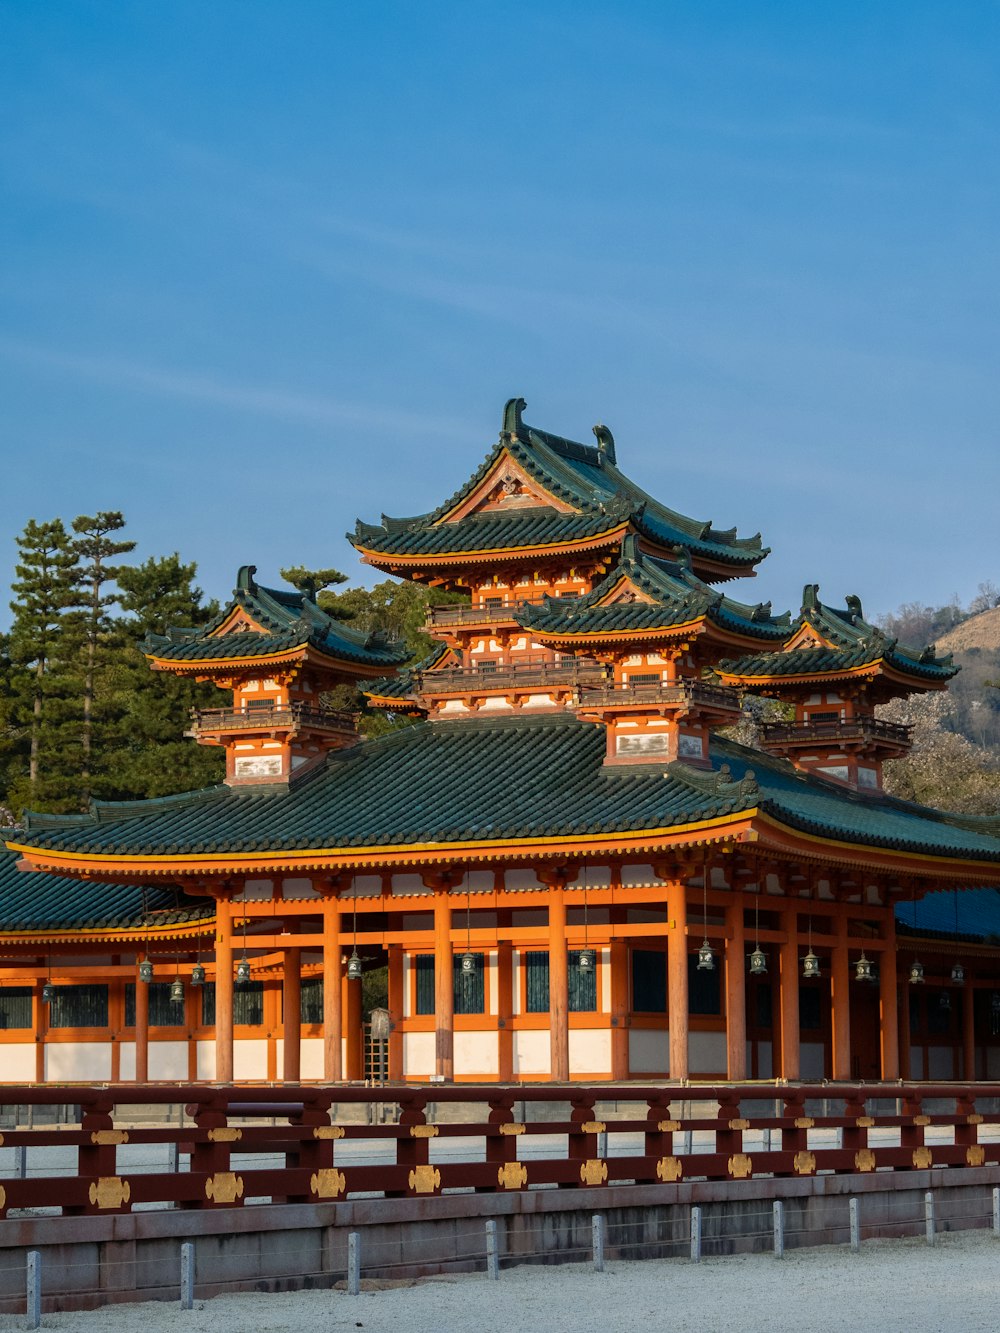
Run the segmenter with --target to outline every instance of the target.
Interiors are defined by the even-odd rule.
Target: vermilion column
[[[797,909],[789,908],[782,914],[781,925],[786,937],[780,948],[779,955],[780,1019],[780,1074],[786,1080],[800,1079],[801,1067],[799,1008],[799,970],[798,914]]]
[[[688,1078],[688,1032],[689,1024],[688,1001],[688,956],[686,930],[687,920],[686,889],[684,884],[675,880],[667,883],[667,911],[669,922],[667,938],[668,970],[669,1077],[673,1079]]]
[[[497,981],[498,1055],[498,1081],[502,1083],[511,1082],[513,1078],[513,947],[509,940],[498,941],[496,975]]]
[[[296,947],[283,950],[282,1004],[283,1058],[283,1078],[285,1082],[298,1083],[301,1079],[301,950]]]
[[[362,981],[360,980],[346,980],[346,1002],[344,1007],[345,1019],[346,1077],[352,1081],[362,1081],[364,1076]]]
[[[140,980],[137,967],[135,987],[135,1081],[139,1083],[148,1083],[149,994],[149,984]]]
[[[229,897],[221,896],[216,900],[215,976],[215,1055],[216,1081],[226,1083],[233,1082],[233,1013],[234,983],[232,929],[232,905]]]
[[[909,1081],[911,1068],[910,1059],[910,984],[906,981],[899,992],[899,1054],[900,1078],[905,1081]]]
[[[733,1082],[746,1079],[745,940],[743,895],[737,891],[735,901],[726,906],[727,939],[725,953],[727,1064],[727,1078]]]
[[[610,945],[611,991],[611,1078],[616,1081],[628,1080],[629,1075],[628,1029],[626,1025],[629,1009],[628,945],[626,941],[614,940]]]
[[[404,957],[402,944],[391,943],[387,945],[388,968],[388,1004],[390,1015],[390,1029],[387,1046],[387,1076],[390,1082],[400,1081],[403,1076],[403,1039],[401,1026],[404,1010]]]
[[[325,899],[323,906],[323,967],[324,1079],[329,1082],[339,1082],[343,1077],[343,1057],[342,1042],[343,1012],[341,986],[342,970],[341,907],[339,899],[331,896]]]
[[[891,906],[885,927],[884,936],[886,946],[879,961],[881,1067],[883,1079],[894,1080],[900,1078],[899,1044],[898,986],[895,921]]]
[[[848,929],[847,913],[841,910],[835,917],[836,941],[832,953],[832,1076],[835,1081],[848,1080],[851,1075],[850,1021]]]
[[[567,914],[563,881],[554,880],[548,885],[549,946],[550,1076],[555,1081],[568,1081],[570,1076],[569,1063],[568,996],[568,959],[566,941]]]
[[[974,990],[969,977],[962,995],[963,1069],[962,1077],[967,1081],[972,1081],[976,1078],[975,1067],[974,1008]]]
[[[446,1081],[454,1078],[454,998],[453,953],[451,941],[452,913],[451,894],[446,886],[435,890],[434,920],[435,954],[435,1073]]]

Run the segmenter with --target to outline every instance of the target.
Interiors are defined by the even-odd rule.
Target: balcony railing
[[[299,703],[288,705],[280,705],[242,710],[220,709],[196,710],[192,715],[192,731],[196,734],[200,732],[230,732],[310,727],[352,732],[356,729],[358,714],[347,710],[325,709]]]
[[[583,705],[608,706],[626,706],[647,703],[692,704],[739,713],[741,705],[735,691],[726,687],[698,681],[680,681],[671,683],[620,684],[613,687],[585,689],[580,697]]]
[[[603,667],[596,663],[591,665],[577,662],[515,665],[500,665],[492,667],[453,668],[417,673],[417,689],[428,694],[472,692],[495,689],[525,689],[554,686],[584,686],[589,683],[597,684],[606,679]]]
[[[471,627],[512,622],[521,607],[528,605],[541,603],[543,599],[539,593],[521,597],[508,605],[472,606],[465,604],[447,604],[428,607],[427,622],[428,628],[449,627]]]
[[[852,718],[819,720],[795,723],[779,722],[762,723],[761,742],[769,746],[851,742],[884,742],[896,746],[910,746],[912,727],[868,716],[857,716]]]

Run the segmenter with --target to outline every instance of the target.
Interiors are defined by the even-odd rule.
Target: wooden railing
[[[910,746],[912,727],[872,717],[856,716],[848,719],[820,719],[799,723],[777,722],[764,722],[761,727],[761,738],[764,745],[803,744],[831,740],[836,744],[848,741],[885,741],[897,745]]]
[[[491,667],[452,668],[416,673],[418,691],[428,694],[454,693],[509,688],[524,689],[562,685],[580,686],[605,680],[604,668],[597,664],[590,665],[576,661],[562,663],[508,664]]]
[[[129,1212],[138,1205],[214,1208],[260,1202],[322,1202],[352,1195],[421,1196],[457,1189],[497,1192],[538,1188],[714,1181],[947,1168],[956,1171],[1000,1162],[1000,1084],[634,1086],[291,1086],[133,1085],[8,1086],[2,1097],[7,1107],[79,1105],[79,1126],[3,1130],[3,1149],[75,1149],[73,1166],[45,1164],[46,1175],[10,1172],[0,1186],[0,1217],[39,1207],[67,1214]],[[132,1126],[126,1108],[184,1104],[190,1123]],[[154,1144],[171,1157],[165,1170],[128,1164]]]
[[[459,627],[509,623],[514,621],[519,610],[524,606],[540,604],[543,599],[541,594],[517,597],[513,603],[490,606],[459,604],[434,605],[428,608],[426,621],[428,628],[439,627]]]
[[[192,714],[192,732],[222,732],[306,726],[326,728],[341,731],[355,731],[359,714],[347,710],[323,709],[300,703],[242,710],[224,709],[195,710]]]
[[[581,695],[582,705],[624,706],[649,702],[656,703],[696,704],[728,710],[738,714],[741,710],[741,704],[736,692],[726,687],[699,681],[680,681],[672,683],[621,684],[608,688],[586,688]]]

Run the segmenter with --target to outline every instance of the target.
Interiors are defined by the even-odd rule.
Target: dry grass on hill
[[[960,654],[974,648],[989,652],[1000,652],[1000,606],[982,612],[957,626],[939,638],[935,644],[939,652]]]

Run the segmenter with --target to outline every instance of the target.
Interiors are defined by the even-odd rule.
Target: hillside
[[[940,653],[967,653],[971,650],[977,650],[981,653],[1000,653],[1000,607],[993,607],[969,618],[944,634],[937,640],[936,647]]]

